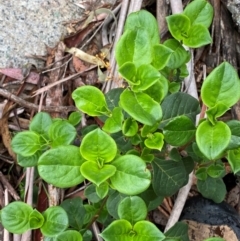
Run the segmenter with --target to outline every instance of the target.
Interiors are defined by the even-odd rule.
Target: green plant
[[[51,207],[42,214],[23,202],[13,202],[1,210],[1,221],[4,227],[15,233],[22,233],[27,230],[40,228],[47,240],[91,240],[88,227],[97,219],[104,227],[100,235],[105,241],[164,240],[188,240],[186,224],[179,222],[167,232],[163,234],[158,228],[146,219],[148,211],[152,210],[160,204],[164,197],[173,195],[187,183],[189,173],[195,170],[198,181],[197,186],[202,195],[220,203],[227,191],[222,180],[226,170],[220,158],[227,157],[234,173],[240,172],[240,134],[239,121],[222,122],[219,118],[239,99],[240,82],[237,73],[229,63],[224,62],[211,72],[204,82],[201,91],[202,101],[208,108],[206,118],[195,128],[196,115],[201,111],[198,100],[185,93],[178,92],[182,81],[188,74],[186,64],[190,58],[190,54],[181,44],[194,48],[212,43],[208,28],[212,22],[213,10],[210,4],[204,0],[195,0],[187,6],[183,13],[167,17],[168,27],[174,39],[169,39],[160,45],[157,22],[151,14],[143,10],[129,15],[126,21],[124,32],[116,47],[116,58],[120,73],[126,81],[128,87],[113,89],[104,95],[98,88],[91,86],[82,86],[71,94],[78,109],[88,115],[101,119],[103,126],[91,125],[81,130],[81,143],[80,148],[72,144],[77,135],[75,127],[81,120],[80,112],[73,112],[67,120],[53,119],[46,113],[38,113],[33,119],[28,130],[15,135],[12,141],[12,150],[16,152],[19,165],[24,167],[37,166],[40,177],[47,182],[61,188],[68,188],[79,184],[86,180],[91,183],[85,190],[85,195],[91,204],[84,204],[80,198],[64,201],[60,207]],[[184,149],[185,156],[180,155]]]

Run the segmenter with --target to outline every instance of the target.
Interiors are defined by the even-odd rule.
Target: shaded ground
[[[36,69],[34,66],[18,69],[0,69],[1,72],[0,77],[1,81],[0,94],[1,98],[0,109],[0,113],[1,117],[0,122],[1,140],[0,147],[0,204],[2,208],[5,203],[15,200],[24,199],[24,192],[29,191],[29,186],[25,185],[25,177],[29,180],[29,175],[27,171],[16,164],[16,156],[12,151],[10,145],[11,139],[15,132],[28,129],[29,123],[36,112],[42,110],[51,113],[52,117],[57,117],[66,118],[69,112],[75,109],[71,94],[73,90],[82,85],[94,85],[100,88],[106,87],[105,78],[107,73],[107,63],[113,55],[112,47],[114,36],[116,31],[113,18],[108,24],[102,23],[108,14],[107,11],[96,12],[99,8],[115,9],[118,16],[118,7],[119,1],[114,5],[101,5],[100,1],[89,1],[83,5],[86,9],[84,16],[82,19],[68,23],[71,34],[67,37],[54,48],[47,48],[47,55],[41,58],[44,62],[44,67]],[[230,13],[226,7],[228,1],[211,0],[215,13],[214,20],[211,29],[213,44],[194,51],[195,77],[200,90],[205,70],[207,75],[215,67],[220,63],[225,60],[231,63],[238,71],[240,64],[240,36],[233,21]],[[102,61],[105,65],[99,77],[96,66],[88,62],[73,56],[65,51],[65,48],[78,47],[90,55],[94,56],[98,55],[98,60]],[[225,178],[228,189],[228,194],[225,200],[240,213],[239,188],[233,175],[229,175],[229,179]],[[175,199],[173,197],[166,200],[153,215],[153,221],[161,226],[165,225]],[[38,187],[38,194],[35,194],[34,198],[39,200],[36,204],[40,210],[44,210],[48,206],[45,191],[41,188],[39,179],[37,178],[31,181],[34,182],[34,188]],[[170,14],[170,6],[163,1],[162,9],[158,10],[154,1],[145,1],[143,7],[150,11],[157,16],[157,11],[161,11],[161,16]],[[229,119],[236,119],[240,120],[240,105],[238,102],[224,118]],[[83,190],[73,189],[65,190],[64,195],[68,197],[78,196],[83,197]],[[169,37],[165,24],[161,21],[161,39],[163,41]],[[190,196],[196,194],[196,187],[193,185]],[[86,123],[95,123],[94,119],[86,119]],[[61,85],[57,85],[50,87],[60,80],[62,80]],[[40,240],[37,235],[36,233],[35,240]],[[61,200],[56,198],[55,203],[57,203]],[[114,78],[110,81],[117,81]],[[27,195],[25,195],[25,200],[27,200]],[[10,195],[7,195],[7,189]],[[183,3],[187,4],[188,0]]]

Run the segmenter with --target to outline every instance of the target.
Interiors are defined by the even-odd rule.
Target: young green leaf
[[[78,111],[74,111],[76,112],[72,112],[69,117],[68,120],[68,122],[74,126],[75,126],[79,124],[82,118],[82,116],[80,112]]]
[[[190,118],[186,116],[182,115],[182,116],[175,117],[174,119],[170,121],[164,126],[163,131],[164,137],[166,142],[173,146],[182,146],[186,144],[194,137],[196,129],[195,126]]]
[[[227,190],[226,192],[226,187],[222,179],[223,178],[216,178],[208,177],[205,181],[198,180],[197,185],[197,187],[200,192],[204,197],[212,200],[217,203],[219,203],[223,201],[225,197]]]
[[[220,102],[218,103],[213,107],[209,108],[206,112],[208,119],[211,123],[213,125],[215,125],[216,122],[218,117],[221,117],[228,109],[229,111],[229,107],[226,106]]]
[[[49,150],[44,153],[40,158],[38,164],[38,170],[39,174],[45,181],[54,185],[62,188],[71,187],[83,182],[84,178],[80,172],[80,166],[83,164],[84,160],[79,152],[79,148],[71,145],[67,145],[65,146],[60,146]]]
[[[13,202],[9,204],[1,210],[1,222],[4,228],[8,230],[9,232],[17,234],[21,234],[29,230],[30,230],[29,218],[33,210],[33,208],[27,204],[23,202],[17,201],[18,202]]]
[[[122,109],[119,107],[115,107],[112,112],[112,114],[105,122],[103,127],[101,128],[106,132],[111,133],[115,133],[121,130],[122,128],[123,116]]]
[[[132,118],[128,118],[124,121],[122,129],[124,135],[128,137],[130,137],[136,135],[136,134],[138,130],[138,126],[137,122],[133,119]]]
[[[133,155],[125,155],[115,159],[112,163],[112,165],[116,167],[116,171],[114,175],[110,178],[111,182],[111,184],[114,188],[115,189],[120,192],[129,195],[134,195],[138,194],[142,192],[148,188],[151,182],[151,175],[150,171],[146,168],[146,164],[140,157]]]
[[[14,152],[23,156],[27,156],[26,157],[34,155],[37,151],[41,149],[40,136],[36,133],[32,131],[24,131],[16,134],[13,138],[11,144],[11,146]]]
[[[80,151],[82,155],[85,159],[89,161],[93,161],[98,162],[96,161],[105,162],[111,162],[114,158],[116,155],[117,151],[117,147],[115,141],[107,134],[100,129],[98,128],[85,135],[83,139],[80,147]]]
[[[220,156],[229,144],[231,136],[231,132],[229,127],[223,122],[219,121],[214,125],[212,125],[209,121],[205,120],[198,127],[196,133],[196,141],[199,148],[202,153],[210,160],[214,160]]]
[[[152,46],[159,43],[160,40],[159,35],[158,25],[155,17],[149,12],[145,10],[141,10],[130,14],[129,15],[127,18],[124,28],[124,31],[128,30],[145,29],[148,33],[150,37]]]
[[[120,218],[120,219],[124,219],[128,221],[133,225],[137,222],[145,219],[147,215],[147,208],[145,203],[141,197],[135,196],[125,197],[119,204],[118,209],[118,214]]]
[[[73,125],[72,125],[65,120],[57,120],[50,126],[49,131],[49,137],[51,141],[51,146],[54,147],[58,147],[58,146],[71,144],[75,138],[77,134],[76,130]]]
[[[109,184],[106,182],[101,183],[99,186],[96,186],[96,192],[98,196],[102,199],[107,196],[109,189]]]
[[[64,241],[62,240],[67,241],[82,241],[83,239],[82,240],[82,235],[78,232],[74,230],[69,230],[65,231],[61,233],[55,237],[54,241]]]
[[[205,167],[201,167],[197,169],[195,174],[198,180],[205,181],[206,180],[208,176],[207,172],[207,168]]]
[[[161,75],[159,80],[157,81],[147,89],[143,92],[145,93],[151,97],[154,100],[159,103],[162,101],[167,94],[168,92],[168,80],[162,75]]]
[[[172,53],[175,52],[170,48],[162,44],[158,44],[158,45],[153,46],[153,60],[152,64],[157,70],[161,70],[162,69],[167,65]]]
[[[129,85],[133,86],[134,85],[138,85],[140,84],[140,80],[138,79],[136,75],[137,75],[137,69],[134,63],[130,62],[127,62],[123,64],[118,70],[121,76],[127,81]]]
[[[111,223],[100,235],[106,241],[130,241],[128,240],[135,241],[141,240],[148,241],[160,241],[164,240],[165,236],[164,235],[155,225],[148,221],[141,221],[137,222],[134,226],[130,225],[132,224],[126,220],[122,219],[111,222],[113,223]]]
[[[69,226],[77,230],[81,230],[83,223],[85,212],[85,208],[84,208],[82,199],[80,197],[77,197],[73,198],[64,200],[61,204],[61,206],[66,212],[68,216],[69,222]]]
[[[52,120],[51,116],[47,113],[43,112],[40,112],[36,114],[32,120],[29,126],[29,130],[35,132],[39,134],[39,135],[48,136],[48,130],[51,124],[52,124]]]
[[[188,38],[188,33],[190,29],[191,25],[190,19],[185,15],[183,14],[175,14],[170,16],[169,16],[166,18],[169,30],[172,36],[176,39],[180,41],[185,39]]]
[[[90,181],[98,186],[102,183],[104,182],[115,174],[116,170],[115,166],[107,164],[106,164],[101,167],[99,167],[98,163],[92,161],[88,161],[84,163],[83,164],[80,169],[83,176]]]
[[[177,82],[170,82],[169,85],[169,91],[170,93],[174,93],[179,92],[180,88],[181,88],[181,84]]]
[[[193,48],[198,48],[211,43],[212,41],[211,35],[206,27],[200,24],[196,24],[198,25],[193,25],[189,30],[187,35],[188,35],[187,37],[183,39],[183,43],[187,46]]]
[[[43,211],[43,216],[45,220],[44,224],[43,225],[40,229],[42,234],[45,236],[53,237],[65,231],[67,228],[69,224],[68,223],[68,218],[67,214],[63,208],[59,206],[51,206],[53,207],[49,207],[44,213]]]
[[[144,64],[150,64],[152,61],[152,50],[151,39],[147,31],[147,30],[141,28],[141,29],[130,30],[126,30],[118,42],[116,46],[115,53],[116,60],[118,64],[119,68],[120,67],[127,62],[131,62],[137,67]]]
[[[134,92],[127,89],[121,94],[120,99],[120,104],[121,106],[128,114],[141,123],[148,125],[153,125],[162,118],[162,113],[160,105],[151,98],[151,97],[144,93],[134,93]]]
[[[148,137],[144,142],[145,145],[150,149],[152,149],[161,150],[164,144],[164,135],[161,133],[157,132],[153,134],[149,134]]]
[[[137,92],[139,91],[143,91],[147,89],[157,82],[161,77],[161,75],[158,70],[151,65],[150,64],[146,64],[138,67],[137,72],[136,79],[139,84],[135,85],[132,86],[132,90]]]
[[[156,159],[156,157],[152,163],[153,173],[153,178],[152,182],[153,188],[156,194],[162,196],[171,196],[177,192],[180,188],[186,184],[188,180],[188,176],[186,173],[186,171],[182,161],[176,162],[177,161],[167,160]],[[163,183],[162,180],[166,180]]]
[[[204,0],[195,0],[193,1],[187,5],[183,12],[190,20],[192,25],[202,24],[203,25],[207,28],[210,27],[212,21],[213,15],[213,8],[211,4],[208,1]]]
[[[72,96],[73,99],[78,109],[87,114],[91,116],[109,115],[109,111],[106,102],[104,94],[97,88],[93,86],[89,86],[85,85],[87,86],[82,86],[73,91]]]
[[[38,211],[35,208],[31,213],[29,217],[29,225],[31,229],[36,229],[40,228],[43,224],[44,222],[44,218],[42,214]]]
[[[188,51],[182,46],[180,42],[175,39],[169,39],[164,42],[164,45],[169,48],[173,51],[170,56],[169,60],[167,64],[168,67],[172,69],[176,69],[181,67],[181,66],[189,61],[190,55],[189,51]]]
[[[141,136],[143,137],[147,137],[148,134],[151,133],[155,132],[158,128],[159,124],[160,123],[156,123],[156,124],[152,126],[146,125],[145,125],[140,129],[141,131]]]
[[[204,81],[201,90],[202,99],[205,105],[209,107],[214,107],[219,102],[227,107],[230,107],[236,103],[239,99],[239,93],[235,91],[240,90],[240,81],[237,74],[236,70],[227,62],[223,62],[210,73]]]

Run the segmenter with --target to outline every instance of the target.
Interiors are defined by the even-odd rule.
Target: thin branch
[[[26,108],[33,109],[37,111],[38,111],[39,107],[38,105],[31,103],[13,94],[5,89],[0,88],[0,96],[2,96],[16,103],[21,106],[25,107]],[[72,106],[42,106],[42,111],[51,112],[67,112],[76,111],[76,107]]]

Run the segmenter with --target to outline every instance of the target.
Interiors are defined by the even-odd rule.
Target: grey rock
[[[26,58],[26,54],[37,55],[46,55],[46,45],[53,48],[63,36],[67,33],[63,22],[75,19],[80,19],[83,9],[74,4],[79,4],[79,0],[0,0],[0,68],[11,67],[21,67],[29,63],[41,66],[41,62],[35,60],[30,58]]]
[[[235,23],[238,29],[238,32],[240,32],[240,0],[228,0],[227,3],[227,7],[230,12],[231,12],[233,20]]]

